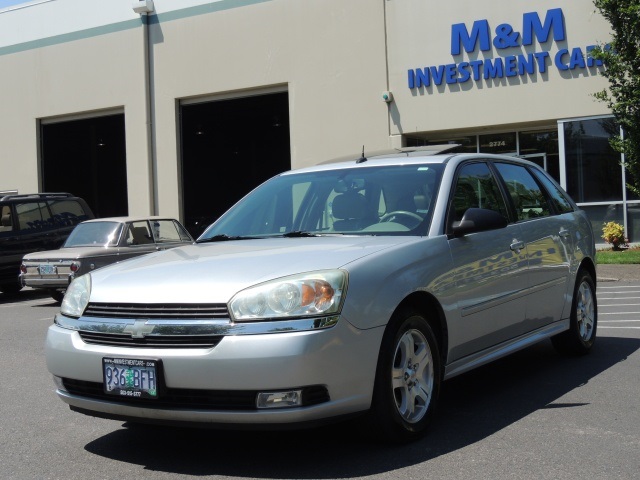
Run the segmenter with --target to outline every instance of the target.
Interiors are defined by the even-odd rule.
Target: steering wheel
[[[380,222],[388,222],[394,219],[400,220],[397,218],[400,217],[410,220],[408,225],[402,221],[398,222],[410,228],[415,227],[417,224],[412,221],[417,220],[422,223],[423,218],[417,214],[409,211],[398,210],[386,213],[380,218]]]

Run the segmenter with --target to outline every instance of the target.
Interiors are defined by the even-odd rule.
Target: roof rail
[[[415,156],[420,155],[427,156],[445,153],[460,146],[460,144],[439,144],[435,145],[412,147],[406,147],[375,151],[363,153],[359,158],[354,155],[340,157],[318,163],[320,165],[336,163],[348,161],[354,161],[357,163],[363,163],[369,158],[381,158],[399,156],[403,155],[408,156]]]
[[[70,193],[62,192],[51,192],[53,193],[43,192],[45,193],[25,194],[13,194],[7,195],[0,197],[0,201],[3,201],[15,199],[43,199],[60,198],[64,198],[73,197],[74,195]]]

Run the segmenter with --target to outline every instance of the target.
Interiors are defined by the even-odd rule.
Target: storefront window
[[[627,227],[625,230],[626,235],[631,242],[638,242],[640,239],[640,204],[635,203],[633,204],[628,204],[627,209]]]
[[[605,223],[612,221],[620,224],[624,224],[624,218],[623,214],[624,206],[620,204],[616,204],[612,205],[583,206],[579,207],[586,212],[593,229],[595,242],[601,244],[605,243],[602,237],[602,229]],[[640,217],[636,219],[640,222]]]
[[[633,192],[629,189],[627,187],[626,192],[627,201],[628,200],[632,201],[635,200],[640,200],[640,196]],[[629,175],[627,175],[627,183],[629,180]]]
[[[568,122],[564,122],[564,135],[567,176],[567,190],[576,202],[622,201],[622,182],[620,162],[620,154],[614,151],[609,144],[609,138],[617,132],[617,126],[612,118],[594,119]]]
[[[519,155],[525,158],[536,163],[547,171],[557,182],[560,178],[558,140],[558,134],[557,129],[549,131],[523,132],[519,133]]]
[[[511,132],[509,133],[479,135],[480,149],[479,151],[483,153],[500,154],[513,154],[517,153],[516,132]]]

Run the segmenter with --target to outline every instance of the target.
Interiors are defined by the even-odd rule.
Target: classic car
[[[112,217],[86,221],[77,225],[60,249],[32,253],[24,256],[20,268],[20,277],[22,284],[34,288],[48,290],[54,299],[61,301],[65,290],[73,279],[104,266],[134,257],[154,252],[192,243],[193,239],[182,225],[175,219],[160,217]]]

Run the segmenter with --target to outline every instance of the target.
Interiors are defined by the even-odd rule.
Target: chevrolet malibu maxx
[[[548,338],[564,354],[585,355],[596,339],[597,316],[594,236],[588,219],[554,180],[534,163],[507,156],[444,153],[434,148],[374,155],[282,173],[258,187],[210,226],[193,245],[150,254],[89,273],[72,281],[46,338],[46,359],[60,398],[74,411],[93,416],[135,422],[225,427],[276,428],[307,425],[358,415],[368,415],[367,423],[383,438],[400,442],[419,438],[432,420],[443,381]]]

